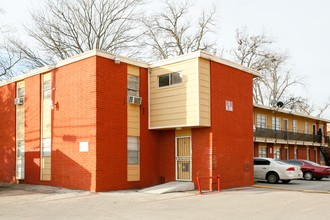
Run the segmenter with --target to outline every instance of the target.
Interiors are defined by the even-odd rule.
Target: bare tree
[[[144,35],[145,39],[144,43],[146,46],[151,48],[153,54],[153,58],[162,59],[187,53],[198,50],[202,50],[214,52],[217,45],[209,39],[214,32],[215,24],[215,6],[212,10],[206,11],[202,11],[201,15],[198,18],[197,22],[193,23],[193,17],[191,17],[189,13],[192,6],[189,0],[178,1],[170,0],[165,0],[165,9],[157,14],[146,17],[142,20],[145,30]]]
[[[290,103],[286,99],[292,98],[289,90],[293,87],[299,85],[304,85],[303,78],[293,72],[287,68],[287,63],[288,57],[286,53],[277,53],[272,51],[271,47],[274,41],[266,36],[265,34],[250,36],[245,29],[243,31],[239,30],[236,31],[236,36],[237,48],[233,52],[235,58],[240,64],[259,71],[262,75],[255,79],[253,87],[254,93],[254,102],[265,105],[270,105],[273,100],[282,100],[286,103]]]
[[[133,49],[136,38],[140,36],[134,21],[139,17],[136,11],[138,6],[142,4],[144,0],[47,0],[46,4],[39,9],[31,12],[32,18],[32,25],[27,26],[26,29],[29,35],[34,41],[33,49],[27,43],[23,44],[21,42],[12,40],[12,44],[16,51],[20,51],[29,62],[35,62],[34,66],[38,66],[53,62],[60,59],[64,59],[93,49],[98,49],[113,53],[124,53],[128,56],[135,52]],[[32,51],[40,51],[40,55]]]
[[[5,36],[9,31],[10,30],[8,26],[2,23],[1,25],[0,23],[0,80],[11,78],[16,75],[17,72],[14,70],[18,65],[22,58],[20,53],[16,53],[12,51],[8,45],[7,46],[8,43]],[[0,7],[0,15],[4,13],[4,9],[3,11]]]

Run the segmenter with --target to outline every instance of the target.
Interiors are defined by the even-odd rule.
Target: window
[[[298,157],[298,148],[296,146],[294,149],[294,159],[297,159]]]
[[[163,75],[158,76],[158,83],[159,87],[161,87],[170,86],[170,85],[182,83],[182,76],[181,72],[173,72],[175,73],[171,73]]]
[[[51,97],[51,80],[49,79],[50,80],[45,80],[43,83],[43,99],[47,99]]]
[[[51,156],[51,139],[49,138],[44,138],[42,141],[42,156]]]
[[[281,159],[281,148],[279,147],[274,147],[274,159]]]
[[[296,134],[297,130],[297,121],[295,120],[293,120],[293,125],[292,123],[293,128],[293,132],[295,132]]]
[[[280,127],[281,119],[278,117],[277,116],[275,120],[275,117],[272,117],[272,129],[275,130],[281,130],[281,125]]]
[[[128,148],[128,164],[131,165],[135,165],[139,164],[140,150],[140,148],[139,137],[128,136],[128,142],[127,146]]]
[[[259,157],[267,157],[267,147],[265,146],[259,146],[258,149],[258,153]]]
[[[17,97],[24,97],[25,95],[25,88],[23,87],[21,87],[17,89]]]
[[[257,127],[260,128],[266,128],[266,115],[257,114]]]
[[[226,111],[233,111],[233,101],[227,101],[226,99],[225,103],[226,107]]]
[[[305,122],[305,134],[309,134],[309,126],[308,122]]]
[[[128,75],[128,95],[133,96],[139,96],[139,77],[135,76]]]

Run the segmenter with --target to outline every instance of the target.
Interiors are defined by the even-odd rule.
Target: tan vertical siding
[[[200,110],[199,108],[200,114],[200,125],[203,126],[210,126],[210,61],[205,59],[199,58],[199,98],[200,102],[199,104]]]
[[[192,59],[176,63],[153,68],[151,69],[150,84],[150,127],[152,128],[181,127],[195,125],[199,125],[199,107],[198,80],[198,75],[197,58]],[[158,87],[158,76],[174,72],[182,72],[182,83],[163,87]]]
[[[127,120],[128,136],[132,136],[139,137],[140,135],[140,106],[138,105],[128,104],[127,107]],[[127,181],[139,181],[140,179],[140,166],[139,164],[137,165],[127,165]],[[135,66],[129,65],[128,64],[127,69],[128,75],[136,76],[139,77],[140,73],[139,68]]]

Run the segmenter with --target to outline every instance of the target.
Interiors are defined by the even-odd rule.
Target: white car
[[[254,160],[254,179],[259,180],[266,180],[270,183],[278,183],[279,180],[283,182],[284,183],[288,183],[292,180],[297,179],[301,179],[303,176],[300,166],[295,165],[291,165],[283,162],[282,161],[270,158],[263,158],[255,157]]]

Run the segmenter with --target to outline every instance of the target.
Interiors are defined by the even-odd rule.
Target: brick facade
[[[41,184],[94,191],[105,191],[134,188],[140,188],[176,180],[175,155],[175,129],[149,130],[148,99],[148,69],[140,66],[140,95],[143,101],[140,107],[140,181],[127,181],[127,64],[123,62],[117,63],[112,59],[99,56],[90,56],[59,67],[51,70],[53,107],[51,118],[52,147],[51,158],[51,181],[40,181],[41,154],[40,156],[41,136],[42,87],[41,74],[30,76],[24,79],[26,92],[25,117],[25,176],[24,183]],[[254,76],[232,67],[210,61],[211,127],[191,127],[192,157],[192,181],[196,183],[196,177],[201,176],[220,175],[222,188],[246,186],[253,184],[253,131],[252,80]],[[0,181],[15,182],[15,108],[14,104],[16,81],[0,87],[0,116],[5,115],[9,117],[1,117],[0,132],[0,144],[1,148],[0,163]],[[88,152],[80,152],[81,142],[88,142]],[[225,101],[231,101],[233,105],[233,111],[226,111]],[[202,187],[207,189],[211,186],[211,182],[205,182]]]

